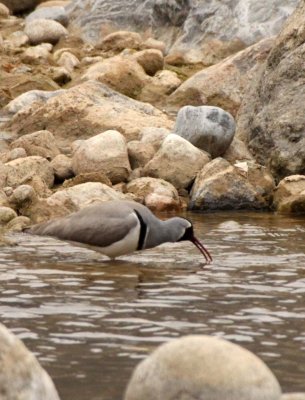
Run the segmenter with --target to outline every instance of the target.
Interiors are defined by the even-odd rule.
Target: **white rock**
[[[251,352],[237,345],[218,338],[201,335],[194,335],[176,339],[162,345],[137,366],[129,382],[124,400],[172,400],[177,399],[198,400],[280,400],[281,390],[278,382],[273,374],[263,362]]]
[[[131,170],[128,157],[126,140],[122,134],[117,131],[110,130],[102,133],[82,142],[75,150],[72,160],[73,170],[76,175],[83,173],[102,171],[108,176],[112,183],[118,183],[126,180]]]
[[[213,158],[220,156],[228,149],[233,139],[235,131],[235,122],[233,117],[228,113],[219,107],[207,106],[201,106],[197,107],[189,106],[185,106],[180,109],[177,116],[174,132],[190,142],[195,146],[210,153]]]
[[[60,38],[68,35],[68,31],[58,22],[46,19],[37,19],[31,21],[26,24],[24,32],[28,35],[31,44],[39,44],[44,42],[53,44],[57,43]]]
[[[4,325],[0,324],[0,351],[1,355],[0,362],[0,378],[1,400],[18,400],[59,400],[59,396],[51,379],[44,369],[40,365],[35,357],[16,336],[11,333]]]
[[[191,143],[179,136],[174,134],[170,134],[163,141],[160,148],[155,155],[152,160],[148,162],[143,171],[144,175],[163,179],[173,184],[177,188],[187,188],[191,183],[202,168],[206,164],[210,161],[209,155],[195,147]]]

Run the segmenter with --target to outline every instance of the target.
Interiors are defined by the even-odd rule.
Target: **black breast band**
[[[144,243],[146,236],[147,230],[147,226],[140,214],[135,210],[134,210],[139,220],[140,224],[140,232],[139,239],[138,243],[137,250],[142,250],[144,245]]]

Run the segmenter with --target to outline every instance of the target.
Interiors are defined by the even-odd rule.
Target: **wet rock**
[[[67,12],[64,7],[60,6],[47,7],[45,6],[43,7],[37,8],[37,9],[28,15],[25,19],[26,24],[32,21],[39,19],[44,19],[56,21],[63,25],[63,26],[67,26],[69,21],[68,17]]]
[[[61,181],[72,178],[74,175],[72,164],[72,159],[63,154],[59,154],[51,160],[51,165],[54,171],[54,174],[57,179]]]
[[[189,208],[193,210],[219,210],[242,209],[266,209],[270,205],[274,188],[274,181],[271,175],[266,168],[250,162],[237,163],[233,166],[227,161],[221,158],[217,158],[204,166],[197,176],[191,192],[191,198]]]
[[[207,153],[203,152],[181,137],[174,134],[169,134],[163,141],[159,149],[151,161],[147,163],[143,171],[143,175],[163,179],[173,184],[177,188],[187,188],[192,182],[202,167],[210,161],[210,157]]]
[[[305,92],[298,90],[305,77],[302,60],[304,55],[305,25],[305,4],[301,2],[295,12],[288,20],[277,39],[275,45],[262,69],[258,78],[247,90],[243,103],[239,112],[237,130],[238,137],[246,141],[251,151],[259,163],[267,166],[278,181],[288,175],[305,174],[305,133],[304,129],[305,115],[300,109],[300,105],[304,104],[305,98]]]
[[[51,55],[50,51],[52,50],[52,45],[49,43],[42,43],[42,44],[35,46],[30,47],[25,50],[22,56],[22,61],[29,64],[41,63],[43,61],[47,61]]]
[[[82,77],[82,80],[91,80],[93,79],[106,84],[113,89],[127,96],[134,98],[138,95],[145,84],[148,78],[143,69],[137,62],[127,57],[117,56],[106,59],[91,66]]]
[[[135,195],[141,202],[151,209],[155,211],[167,211],[176,210],[180,208],[180,202],[178,193],[175,187],[162,179],[158,179],[146,177],[142,177],[134,180],[127,184],[126,188],[127,192]]]
[[[130,166],[128,157],[126,141],[123,135],[117,131],[110,130],[99,134],[81,143],[74,152],[72,159],[73,170],[76,175],[83,173],[103,171],[113,184],[123,181],[126,181],[130,171]]]
[[[42,43],[47,43],[56,44],[61,37],[68,35],[68,31],[58,22],[46,19],[35,19],[35,20],[28,22],[25,27],[24,31],[27,35],[29,37],[30,43],[34,45]]]
[[[10,11],[4,4],[0,3],[0,18],[8,18],[10,14]]]
[[[52,187],[54,180],[54,175],[53,170],[49,162],[44,158],[37,156],[29,156],[31,157],[22,158],[11,161],[5,164],[7,171],[7,176],[6,181],[7,185],[15,188],[16,187],[21,185],[32,181],[36,177],[40,178],[48,187]]]
[[[47,130],[40,131],[25,135],[12,142],[11,148],[21,148],[25,149],[27,155],[32,156],[40,156],[45,158],[51,160],[60,154],[60,152],[56,144],[55,138],[51,132]]]
[[[5,129],[13,131],[20,135],[43,129],[52,131],[59,144],[79,138],[87,138],[106,130],[113,129],[118,130],[125,136],[128,141],[138,139],[139,132],[145,127],[155,126],[170,129],[173,123],[166,115],[151,105],[133,100],[114,91],[105,85],[95,81],[89,81],[70,89],[58,91],[52,97],[48,94],[38,93],[38,97],[41,101],[33,103],[37,98],[37,94],[33,92],[31,106],[27,106],[23,102],[27,99],[26,95],[21,99],[16,99],[5,107],[9,111],[20,111],[5,125]]]
[[[100,42],[97,48],[102,49],[106,51],[112,50],[121,51],[127,48],[132,49],[140,49],[142,43],[142,39],[140,35],[136,32],[124,31],[118,31],[109,34]]]
[[[241,104],[245,90],[251,80],[255,80],[261,66],[266,59],[274,43],[274,39],[267,38],[245,49],[217,64],[198,72],[187,80],[172,94],[168,100],[171,105],[179,106],[190,105],[198,106],[207,104],[220,107],[235,116]]]
[[[16,212],[12,209],[8,207],[0,206],[0,226],[6,224],[14,218],[18,216],[17,215]]]
[[[22,232],[23,230],[31,225],[31,221],[28,217],[22,216],[17,216],[17,217],[11,220],[5,227],[6,231],[11,232]]]
[[[152,159],[156,151],[154,147],[150,144],[147,144],[140,141],[130,141],[127,146],[128,148],[128,155],[130,163],[132,169],[143,167]]]
[[[133,55],[134,60],[139,63],[147,74],[152,76],[156,74],[156,72],[163,69],[164,63],[164,58],[162,53],[160,50],[152,49],[146,49],[148,50],[143,50],[138,52]]]
[[[21,399],[29,399],[60,400],[56,389],[51,379],[44,369],[40,365],[35,357],[16,336],[9,331],[2,323],[0,326],[0,347],[2,355],[0,365],[0,385],[2,392],[2,400]]]
[[[280,181],[278,185],[275,190],[274,197],[274,206],[277,211],[287,213],[292,213],[305,212],[305,175],[293,175],[287,177]]]
[[[72,73],[75,68],[79,66],[80,62],[78,58],[73,54],[67,51],[66,51],[62,53],[57,61],[57,64],[63,67],[70,73]]]
[[[237,345],[219,338],[200,335],[194,335],[176,339],[162,345],[136,367],[127,387],[124,400],[150,400],[159,399],[166,400],[182,398],[181,393],[185,399],[242,400],[280,400],[281,390],[278,382],[273,374],[263,362],[251,352]]]
[[[214,158],[219,156],[225,153],[233,139],[235,131],[235,122],[233,117],[228,113],[218,107],[206,106],[195,107],[191,106],[186,106],[179,110],[176,121],[174,132],[190,142],[195,146],[209,153]]]

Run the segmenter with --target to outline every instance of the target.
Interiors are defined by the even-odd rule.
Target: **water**
[[[192,244],[184,243],[161,246],[155,249],[123,257],[119,261],[111,262],[95,252],[51,239],[18,234],[14,238],[20,246],[1,248],[0,259],[0,320],[23,340],[35,354],[54,380],[62,400],[120,400],[134,366],[152,350],[166,340],[188,334],[206,334],[224,337],[249,349],[262,358],[273,370],[285,391],[305,391],[305,216],[296,218],[256,213],[217,213],[207,215],[187,214],[195,223],[195,230],[214,257],[214,264],[203,268],[203,258]]]

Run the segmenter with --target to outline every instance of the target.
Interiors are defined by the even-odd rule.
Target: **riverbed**
[[[167,244],[154,249],[137,253],[112,261],[95,252],[52,239],[15,233],[11,238],[19,245],[0,248],[0,320],[24,341],[28,348],[33,351],[53,379],[62,400],[120,400],[134,366],[158,345],[170,339],[189,334],[204,334],[220,336],[246,347],[264,360],[278,378],[284,391],[305,391],[305,217],[280,216],[272,213],[225,213],[208,214],[186,213],[185,216],[193,221],[198,236],[214,256],[213,265],[205,266],[203,257],[191,243]]]

